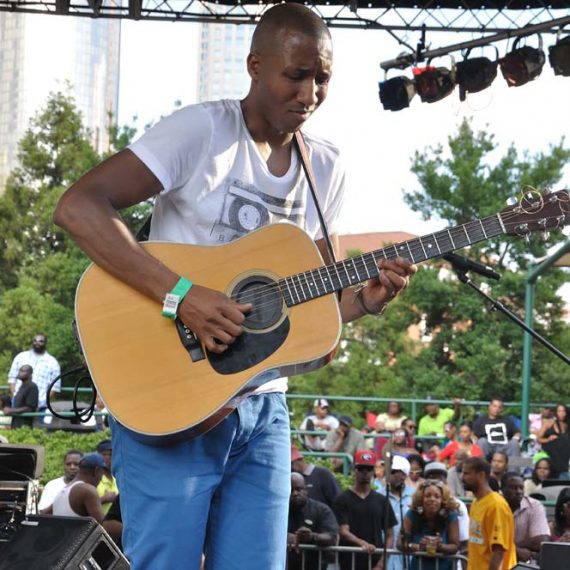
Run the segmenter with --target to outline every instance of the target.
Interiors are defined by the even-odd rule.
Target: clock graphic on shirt
[[[253,201],[238,197],[232,202],[229,213],[230,223],[234,226],[245,232],[249,232],[265,225],[269,222],[269,214],[267,210],[264,206]]]

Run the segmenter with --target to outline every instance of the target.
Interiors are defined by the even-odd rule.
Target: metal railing
[[[342,570],[354,570],[362,567],[363,558],[367,557],[365,562],[367,570],[373,570],[373,561],[383,554],[383,549],[379,548],[372,554],[365,553],[361,548],[342,546],[320,547],[314,545],[300,544],[297,548],[298,552],[289,549],[288,553],[289,561],[289,567],[298,570],[320,570],[325,568],[329,570],[339,570],[342,564]],[[418,559],[418,570],[424,570],[428,567],[435,570],[439,570],[441,561],[454,561],[453,568],[457,570],[461,570],[467,567],[467,558],[465,553],[458,553],[454,555],[446,555],[440,554],[432,555],[422,552],[408,554],[396,549],[387,549],[387,559],[386,568],[389,568],[389,561],[391,557],[406,558],[406,564],[402,563],[402,568],[410,567],[412,559]],[[338,562],[340,554],[343,562]]]

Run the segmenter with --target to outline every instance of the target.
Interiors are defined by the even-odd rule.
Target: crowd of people
[[[417,434],[415,422],[407,416],[399,402],[390,402],[385,413],[366,415],[366,429],[358,430],[350,416],[333,414],[326,398],[313,401],[314,410],[301,423],[304,432],[292,447],[292,470],[305,499],[320,502],[336,519],[336,534],[329,514],[326,532],[317,523],[311,529],[313,533],[325,532],[326,538],[315,539],[306,532],[308,516],[299,516],[302,500],[292,495],[288,537],[290,568],[300,568],[302,544],[351,546],[363,551],[339,552],[339,568],[383,568],[383,549],[396,549],[400,552],[389,554],[385,563],[388,570],[415,569],[420,567],[418,557],[422,557],[422,569],[436,568],[434,554],[448,555],[461,554],[467,556],[469,569],[484,568],[507,569],[519,562],[537,562],[541,543],[548,541],[570,542],[570,486],[562,488],[550,522],[542,502],[546,498],[541,493],[545,480],[563,486],[568,478],[568,457],[553,459],[547,451],[565,450],[562,440],[568,439],[567,411],[564,405],[540,410],[540,421],[530,424],[534,434],[530,441],[533,457],[523,461],[525,455],[516,418],[504,415],[502,400],[493,398],[485,412],[473,422],[460,421],[461,403],[454,399],[453,408],[442,409],[435,403],[428,403]],[[342,460],[332,461],[331,471],[308,460],[322,451],[352,456],[353,483],[349,490],[341,491],[331,475],[342,468]],[[303,568],[326,568],[330,560],[312,550]],[[451,558],[438,559],[437,567],[444,570],[458,567]],[[531,473],[523,466],[530,462],[534,463]],[[556,447],[547,445],[558,441]]]
[[[63,475],[47,482],[42,491],[38,504],[38,512],[43,515],[48,515],[72,517],[91,517],[103,526],[121,549],[122,520],[120,512],[119,491],[116,481],[112,473],[112,441],[108,439],[99,442],[94,451],[85,454],[77,449],[71,449],[66,452],[63,458]]]
[[[24,415],[31,412],[46,412],[48,398],[60,392],[61,386],[60,376],[61,372],[60,366],[56,358],[47,351],[47,336],[43,333],[37,333],[33,339],[31,348],[17,354],[13,360],[8,375],[8,383],[9,393],[0,395],[0,429],[8,427],[16,428],[26,426],[31,428],[34,424],[34,416]],[[44,422],[43,416],[39,421],[40,424]]]

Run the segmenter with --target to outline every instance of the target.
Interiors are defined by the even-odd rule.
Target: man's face
[[[406,475],[403,471],[397,470],[392,470],[390,478],[390,485],[391,487],[399,490],[403,488],[405,484]]]
[[[25,381],[31,378],[32,376],[32,369],[29,365],[25,365],[20,368],[20,369],[18,373],[17,378],[23,381]]]
[[[112,451],[110,450],[106,450],[101,452],[101,454],[105,461],[106,467],[110,472],[112,465]]]
[[[100,483],[104,473],[104,471],[102,467],[96,467],[94,471],[94,475],[95,481],[94,485],[96,486]]]
[[[350,430],[350,426],[346,424],[341,422],[338,429],[342,431],[346,436]]]
[[[488,412],[491,419],[495,418],[501,415],[503,410],[503,405],[501,401],[499,400],[492,400],[489,405]]]
[[[439,411],[439,405],[437,404],[429,404],[426,406],[426,410],[427,414],[433,417],[437,416],[437,415]]]
[[[297,460],[291,462],[291,468],[292,472],[294,472],[302,474],[303,472],[303,462],[302,458]]]
[[[78,454],[70,454],[65,457],[64,463],[64,480],[68,481],[72,480],[77,474],[79,470],[79,462],[82,457]]]
[[[471,467],[468,465],[463,465],[462,475],[461,478],[465,489],[469,491],[476,492],[479,487],[482,474],[477,472]]]
[[[504,455],[497,453],[495,453],[492,458],[491,464],[491,468],[492,472],[496,474],[505,472],[507,467],[507,461]]]
[[[355,481],[360,484],[369,484],[372,482],[374,475],[374,467],[370,465],[356,465],[355,468]]]
[[[291,487],[290,504],[293,509],[299,509],[303,507],[307,502],[308,498],[308,494],[305,482],[301,475],[301,477],[291,477]]]
[[[292,133],[300,129],[314,111],[320,106],[327,96],[328,84],[332,74],[332,45],[330,39],[324,36],[317,40],[299,32],[285,29],[279,31],[272,45],[265,45],[257,52],[251,53],[248,58],[248,69],[252,78],[255,95],[256,109],[265,124],[278,133]]]
[[[42,335],[36,335],[33,340],[32,346],[35,352],[41,352],[45,351],[46,346],[47,342],[46,337]]]
[[[513,477],[508,480],[507,485],[502,489],[503,495],[505,499],[509,504],[513,511],[517,510],[520,506],[522,499],[524,495],[524,483],[522,478],[518,477]]]
[[[323,419],[327,416],[328,412],[328,407],[326,406],[316,406],[314,410],[316,415],[319,419]]]

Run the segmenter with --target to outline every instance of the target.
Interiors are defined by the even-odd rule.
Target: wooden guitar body
[[[199,284],[241,299],[253,297],[254,309],[245,321],[245,332],[222,356],[207,353],[197,341],[191,348],[185,347],[183,325],[161,316],[161,306],[110,275],[95,265],[89,266],[80,281],[76,296],[76,317],[78,333],[85,359],[96,387],[108,409],[121,424],[146,438],[149,443],[174,441],[203,433],[214,426],[230,412],[239,400],[269,379],[308,371],[324,365],[330,360],[340,337],[341,321],[335,294],[331,294],[288,308],[274,285],[282,277],[310,270],[323,264],[314,242],[301,230],[290,224],[278,224],[265,227],[230,243],[218,246],[199,246],[160,242],[145,242],[142,246],[178,274],[187,276]]]

